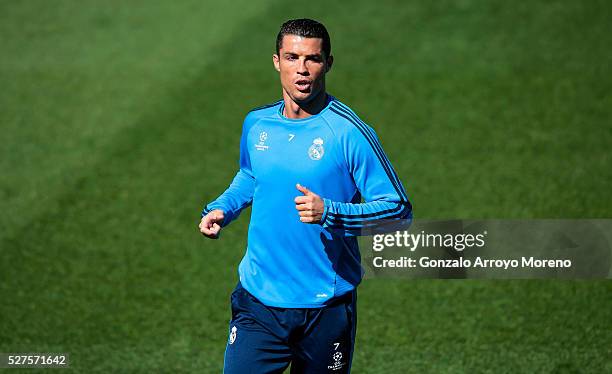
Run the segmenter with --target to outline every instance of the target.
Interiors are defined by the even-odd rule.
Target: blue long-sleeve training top
[[[385,154],[373,129],[364,123],[352,110],[329,94],[326,107],[318,114],[302,119],[290,119],[283,116],[283,101],[251,110],[244,120],[241,139],[239,170],[228,189],[203,209],[202,216],[215,209],[224,211],[223,227],[238,217],[243,208],[252,205],[246,252],[239,266],[239,277],[244,288],[268,306],[291,308],[321,307],[331,298],[349,292],[360,283],[363,273],[356,235],[367,233],[390,222],[406,227],[412,219],[412,207],[403,186]],[[298,183],[323,198],[325,209],[320,225],[301,222],[293,199],[303,194],[295,188]]]

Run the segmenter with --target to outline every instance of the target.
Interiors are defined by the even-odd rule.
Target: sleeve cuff
[[[201,213],[201,218],[202,218],[209,213],[211,209],[208,208],[208,205],[205,205]]]
[[[205,206],[201,214],[201,218],[202,218],[213,210],[220,210],[223,212],[224,218],[222,222],[221,223],[221,227],[225,227],[231,220],[230,215],[225,210],[220,207],[210,206],[210,204]]]
[[[321,219],[320,224],[323,225],[324,225],[327,218],[328,213],[331,207],[332,202],[329,199],[323,198],[324,206],[324,210]]]

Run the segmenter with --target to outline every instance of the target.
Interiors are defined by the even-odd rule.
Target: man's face
[[[326,57],[323,51],[323,40],[320,38],[308,38],[295,35],[285,35],[282,40],[282,44],[278,55],[273,55],[273,60],[276,70],[279,71],[282,88],[290,97],[295,103],[307,103],[313,98],[325,90],[325,75],[330,68],[333,61],[332,56]]]

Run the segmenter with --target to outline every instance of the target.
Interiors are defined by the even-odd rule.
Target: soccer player
[[[350,373],[356,329],[356,288],[363,276],[356,236],[383,227],[387,223],[410,224],[412,217],[412,206],[373,129],[367,125],[347,106],[326,92],[325,77],[332,67],[331,43],[327,30],[321,23],[308,19],[296,19],[283,23],[277,37],[273,63],[280,76],[282,100],[251,110],[244,120],[240,145],[239,169],[231,184],[221,196],[205,206],[199,227],[202,234],[209,238],[217,239],[221,229],[237,218],[245,207],[252,205],[246,252],[239,266],[239,281],[231,297],[232,316],[224,361],[224,373],[281,373],[291,364],[292,373]]]

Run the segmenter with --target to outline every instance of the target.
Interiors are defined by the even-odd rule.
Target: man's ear
[[[334,60],[332,55],[331,55],[327,58],[326,65],[326,72],[329,72],[331,70],[333,63]]]
[[[275,68],[279,73],[280,71],[280,60],[278,55],[277,54],[273,54],[273,63]]]

